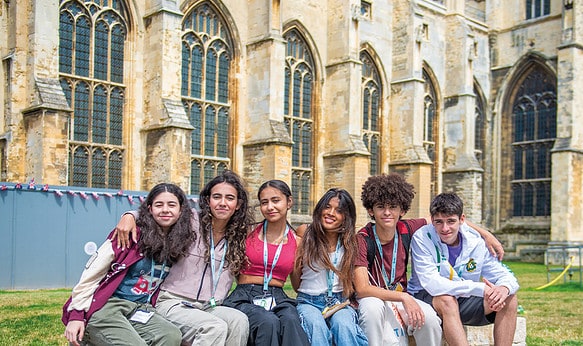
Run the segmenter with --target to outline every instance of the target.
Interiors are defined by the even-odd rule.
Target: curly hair
[[[318,202],[313,211],[312,223],[308,227],[303,238],[302,244],[298,249],[296,256],[295,270],[299,270],[304,264],[314,271],[319,271],[318,267],[334,271],[338,277],[343,286],[343,296],[350,297],[354,291],[353,282],[354,259],[357,255],[358,250],[357,245],[355,224],[356,220],[356,208],[353,199],[349,193],[343,189],[333,188],[328,190]],[[322,226],[322,215],[329,204],[331,199],[336,197],[339,201],[339,205],[338,210],[343,214],[344,218],[342,226],[342,231],[339,235],[339,239],[344,248],[344,254],[341,261],[339,270],[334,267],[330,260],[328,253],[329,246],[325,231]]]
[[[225,232],[225,239],[228,245],[227,251],[225,258],[228,269],[236,276],[247,262],[247,258],[245,252],[245,242],[249,227],[254,223],[254,219],[252,211],[249,207],[249,201],[248,194],[244,186],[242,181],[237,174],[229,170],[225,171],[208,182],[200,192],[199,199],[200,212],[199,213],[201,234],[204,240],[206,261],[210,263],[210,237],[212,233],[212,223],[213,215],[209,203],[212,188],[221,183],[226,183],[232,186],[237,190],[238,208],[228,221]]]
[[[138,244],[140,250],[146,257],[151,258],[158,262],[165,262],[171,265],[187,254],[189,248],[197,238],[194,232],[191,221],[193,213],[184,191],[176,185],[168,183],[161,183],[152,188],[144,202],[139,206],[139,215],[136,221],[136,225],[140,228],[141,234]],[[169,192],[177,197],[180,207],[180,215],[176,223],[171,226],[169,232],[165,235],[149,210],[157,196],[164,192]]]
[[[395,173],[383,174],[369,177],[362,187],[361,199],[364,207],[368,210],[373,209],[374,205],[379,203],[400,206],[403,211],[406,212],[410,209],[411,203],[415,195],[414,186],[406,181],[402,175]]]

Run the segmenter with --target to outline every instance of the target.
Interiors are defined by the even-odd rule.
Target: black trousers
[[[267,293],[275,299],[275,306],[269,312],[263,307],[254,304],[252,299],[264,296],[262,285],[246,284],[241,285],[237,285],[235,289],[223,303],[224,306],[235,308],[246,314],[249,320],[250,333],[249,334],[248,345],[267,346],[293,346],[310,345],[307,337],[301,326],[299,316],[296,307],[296,301],[286,295],[282,288],[276,287],[269,287]]]

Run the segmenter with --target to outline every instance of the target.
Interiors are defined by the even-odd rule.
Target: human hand
[[[509,289],[504,286],[497,286],[492,283],[483,277],[483,280],[486,285],[484,293],[484,298],[486,306],[490,308],[493,311],[499,311],[504,308],[506,304],[506,300],[509,295]]]
[[[130,233],[133,241],[137,243],[137,238],[136,225],[134,217],[132,214],[124,214],[116,226],[114,233],[113,238],[117,238],[117,246],[123,250],[124,250],[130,246],[129,238]]]
[[[70,343],[71,343],[75,346],[80,346],[79,341],[83,340],[84,335],[85,327],[84,321],[76,320],[72,320],[68,322],[65,330],[64,335]]]
[[[425,316],[423,311],[419,305],[412,296],[406,293],[403,293],[406,298],[402,302],[408,317],[408,325],[415,330],[420,329],[425,323]]]
[[[491,234],[492,235],[486,238],[488,239],[485,239],[486,246],[492,256],[496,257],[501,262],[504,256],[504,249],[502,245],[498,239],[493,235]]]

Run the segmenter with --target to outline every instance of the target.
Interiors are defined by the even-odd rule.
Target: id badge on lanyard
[[[151,262],[151,266],[150,277],[152,278],[148,282],[147,288],[148,294],[147,305],[143,307],[138,308],[132,315],[128,320],[140,323],[145,324],[152,318],[155,313],[154,311],[149,311],[147,307],[150,303],[150,302],[155,290],[150,291],[150,287],[151,281],[155,281],[155,271],[154,273],[155,266],[155,262],[152,258]],[[159,281],[162,281],[165,269],[166,264],[165,260],[161,267]]]
[[[142,309],[139,309],[135,311],[135,313],[128,320],[140,323],[145,324],[152,318],[155,313],[154,311],[150,311]]]
[[[273,272],[278,260],[282,250],[283,244],[283,240],[287,235],[289,231],[289,226],[286,226],[282,240],[279,244],[276,251],[272,262],[271,269],[269,274],[267,273],[268,259],[267,234],[267,220],[265,220],[263,226],[263,247],[264,271],[263,296],[258,296],[253,298],[253,304],[263,307],[265,310],[269,311],[275,307],[276,303],[275,299],[272,295],[268,293],[269,283],[273,277]]]
[[[267,311],[269,311],[275,307],[276,303],[274,297],[270,294],[264,294],[264,295],[253,298],[253,304],[262,307]]]

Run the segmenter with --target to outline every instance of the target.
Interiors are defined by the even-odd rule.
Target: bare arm
[[[493,256],[497,258],[501,261],[504,256],[504,250],[502,245],[496,237],[492,233],[467,219],[465,221],[468,226],[477,231],[484,240],[489,251]]]
[[[308,227],[308,224],[302,224],[295,229],[297,237],[303,238],[304,235]]]
[[[129,238],[131,232],[133,242],[137,242],[137,237],[135,216],[132,211],[127,213],[123,214],[115,229],[114,237],[117,241],[118,248],[125,249],[129,247],[130,243]]]
[[[294,266],[294,269],[290,275],[290,278],[293,289],[297,292],[300,286],[301,281],[301,277],[302,267],[300,266],[298,267]]]
[[[290,279],[293,289],[297,292],[300,286],[301,282],[301,276],[303,268],[301,263],[301,259],[296,256],[294,265],[294,269],[290,275]],[[302,245],[303,241],[303,237],[307,228],[307,224],[301,224],[296,230],[296,240],[297,244],[296,255],[298,252]]]

